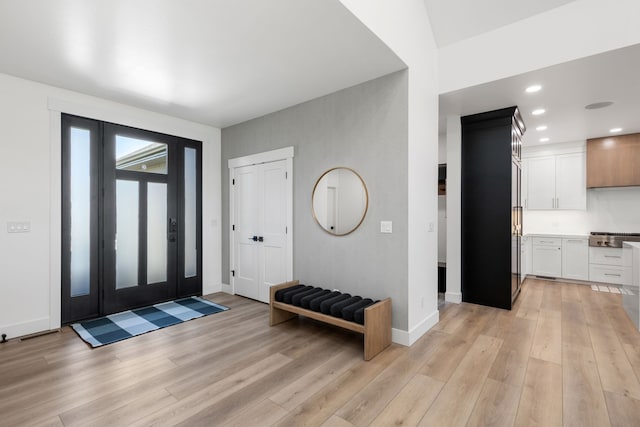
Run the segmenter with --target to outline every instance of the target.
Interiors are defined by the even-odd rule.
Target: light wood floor
[[[0,426],[32,425],[99,426],[138,425],[231,425],[235,426],[300,425],[332,426],[399,425],[444,426],[449,425],[640,426],[640,335],[623,312],[620,295],[592,291],[588,286],[527,280],[514,310],[506,311],[468,304],[448,305],[441,311],[441,322],[410,348],[393,345],[368,363],[362,360],[362,337],[303,318],[269,328],[267,305],[221,293],[208,297],[228,306],[231,310],[92,350],[67,327],[60,333],[0,345]]]

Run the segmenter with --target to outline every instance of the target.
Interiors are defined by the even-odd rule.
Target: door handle
[[[248,238],[250,240],[254,241],[254,242],[258,241],[258,236],[254,236],[256,235],[253,236]]]

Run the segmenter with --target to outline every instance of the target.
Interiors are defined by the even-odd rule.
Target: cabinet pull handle
[[[605,255],[604,256],[604,257],[609,258],[615,258],[620,259],[621,257],[621,256]]]
[[[621,277],[621,274],[605,273],[603,274],[606,276],[610,276]]]

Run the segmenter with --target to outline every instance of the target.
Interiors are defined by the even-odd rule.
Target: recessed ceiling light
[[[617,128],[613,128],[609,130],[610,133],[614,133],[621,132],[623,129],[619,127],[615,127]]]
[[[541,85],[534,85],[527,87],[525,91],[528,93],[534,93],[540,91],[542,87]]]
[[[604,108],[613,105],[613,102],[609,101],[605,101],[601,102],[598,102],[586,105],[584,108],[589,110],[598,109]]]
[[[549,140],[549,138],[547,137],[543,137],[542,139],[541,137],[539,141],[542,142],[548,142]]]
[[[543,131],[547,129],[547,126],[546,125],[543,125],[536,127],[536,130],[539,131]]]
[[[544,109],[537,109],[531,112],[533,113],[531,114],[536,115],[540,115],[545,113],[547,111]]]

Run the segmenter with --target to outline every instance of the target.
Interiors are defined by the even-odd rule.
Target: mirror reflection
[[[313,191],[312,200],[313,215],[318,224],[328,233],[339,236],[346,235],[354,231],[363,222],[368,206],[368,194],[364,181],[354,170],[344,167],[337,167],[327,171],[317,181]]]

